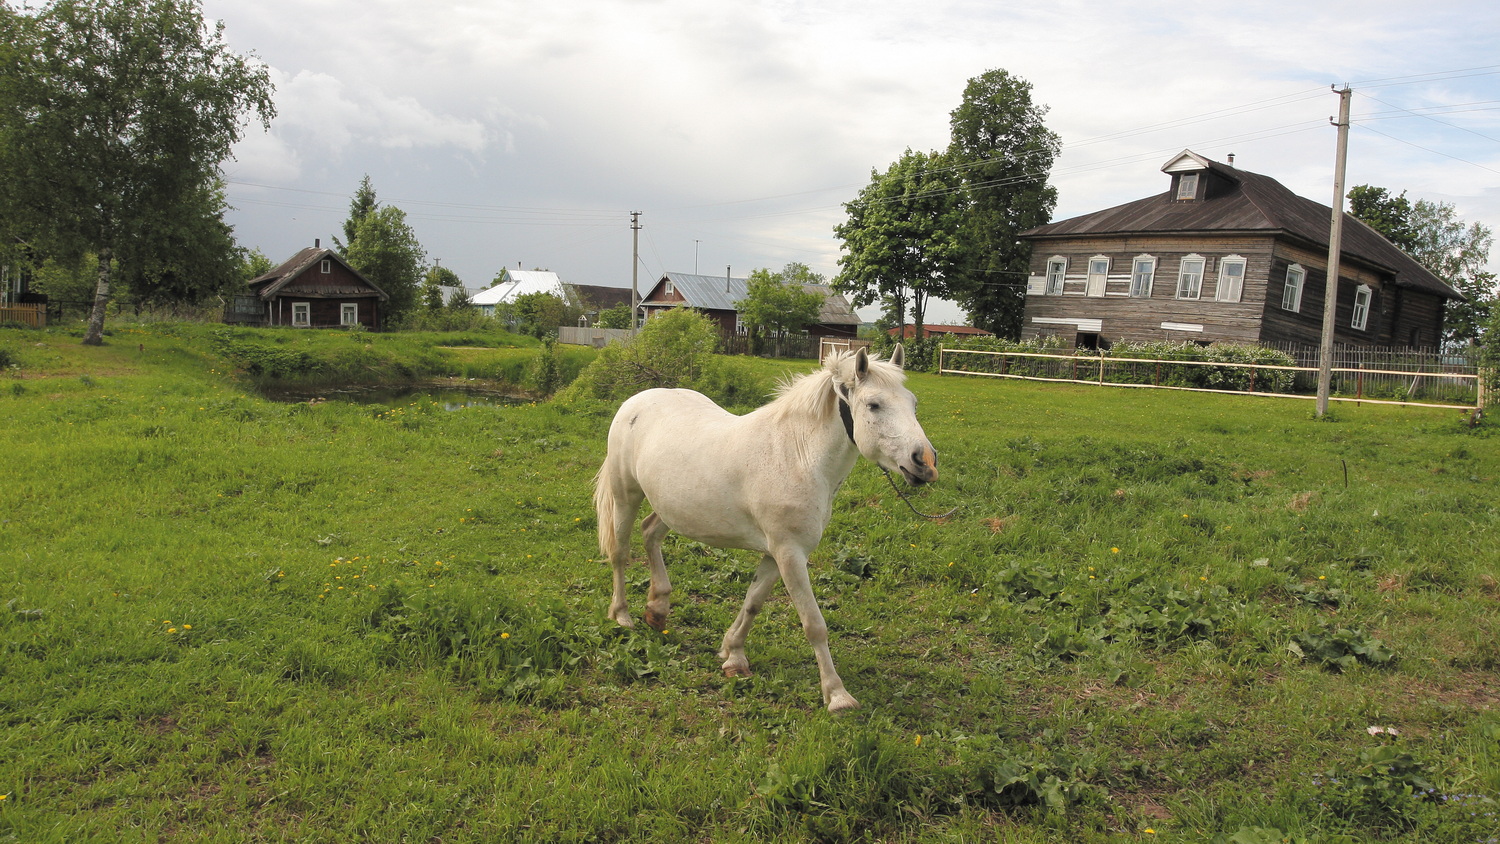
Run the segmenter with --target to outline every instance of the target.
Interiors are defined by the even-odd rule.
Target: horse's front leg
[[[780,578],[780,573],[774,558],[767,553],[761,560],[747,594],[741,610],[725,635],[719,655],[724,661],[722,668],[727,677],[747,677],[752,675],[745,652],[745,642],[756,617],[773,587]]]
[[[799,553],[784,553],[778,560],[781,577],[800,617],[805,634],[813,648],[819,671],[823,699],[830,713],[859,708],[859,703],[846,690],[835,668],[828,646],[827,627],[813,593],[808,570],[806,554]]]
[[[642,522],[642,532],[650,570],[650,585],[644,618],[651,627],[659,631],[665,630],[670,607],[671,586],[662,554],[662,543],[670,528],[653,512]]]

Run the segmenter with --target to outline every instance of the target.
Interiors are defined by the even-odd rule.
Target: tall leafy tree
[[[365,174],[350,203],[349,215],[343,225],[344,240],[340,241],[336,234],[332,238],[335,245],[342,253],[355,241],[358,223],[380,206],[369,174]]]
[[[222,24],[207,26],[198,0],[54,0],[34,14],[0,5],[0,161],[0,213],[6,227],[51,255],[75,257],[90,252],[98,257],[98,272],[85,344],[101,344],[114,267],[121,258],[136,261],[171,250],[170,238],[159,233],[183,229],[183,215],[201,212],[203,191],[210,190],[252,112],[267,128],[274,111],[269,73],[258,61],[232,53],[222,39]]]
[[[417,303],[418,288],[424,273],[426,255],[402,210],[393,206],[378,206],[359,220],[354,228],[354,235],[343,253],[349,263],[387,293],[390,299],[387,305],[390,320],[398,320],[411,311]]]
[[[1412,207],[1404,191],[1398,196],[1391,196],[1386,188],[1368,185],[1359,185],[1351,189],[1347,195],[1350,202],[1349,213],[1374,229],[1392,243],[1411,254],[1415,247],[1415,233],[1412,226]]]
[[[967,206],[960,239],[962,248],[961,267],[953,284],[953,295],[968,311],[974,324],[1003,336],[1018,337],[1024,309],[1025,279],[1029,272],[1030,246],[1017,237],[1021,232],[1049,222],[1057,200],[1057,190],[1048,184],[1050,170],[1061,148],[1060,137],[1044,125],[1047,107],[1033,102],[1031,83],[997,68],[969,80],[961,104],[950,113],[951,138],[946,160],[962,178]]]
[[[806,284],[823,284],[824,278],[803,264],[794,261],[775,274],[767,269],[755,269],[748,278],[746,298],[734,304],[751,334],[781,338],[789,333],[802,331],[807,325],[817,322],[824,299],[820,294],[805,289]]]
[[[1466,297],[1468,301],[1448,301],[1444,316],[1444,344],[1450,348],[1478,343],[1500,298],[1495,274],[1486,269],[1494,242],[1493,230],[1480,223],[1465,224],[1452,204],[1424,200],[1408,201],[1404,192],[1393,198],[1385,188],[1361,185],[1350,190],[1351,214],[1374,228]]]
[[[427,270],[421,286],[420,297],[424,309],[431,311],[441,310],[445,305],[445,295],[450,288],[457,288],[462,294],[462,283],[458,276],[452,270],[439,265],[435,265]]]
[[[928,297],[953,295],[963,253],[962,241],[965,209],[962,185],[941,154],[908,151],[885,172],[872,171],[871,182],[854,201],[844,204],[849,217],[834,230],[843,241],[844,254],[839,259],[841,271],[834,281],[834,288],[853,297],[853,304],[859,308],[878,302],[899,327],[909,309],[920,336]]]

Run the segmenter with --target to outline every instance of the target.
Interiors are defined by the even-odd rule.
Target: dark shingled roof
[[[1332,207],[1296,195],[1274,179],[1195,156],[1214,175],[1232,187],[1228,190],[1210,191],[1207,199],[1177,202],[1169,192],[1038,227],[1021,234],[1024,239],[1040,241],[1067,237],[1123,234],[1138,235],[1176,233],[1240,233],[1282,235],[1326,251],[1330,240]],[[1342,255],[1393,274],[1396,284],[1453,299],[1466,298],[1363,222],[1345,212],[1342,239]]]
[[[354,268],[334,250],[307,246],[276,269],[250,280],[247,284],[260,298],[268,300],[293,280],[325,258],[337,261],[368,286],[344,288],[327,286],[321,292],[332,295],[368,295],[372,290],[382,300],[389,300],[389,295]]]

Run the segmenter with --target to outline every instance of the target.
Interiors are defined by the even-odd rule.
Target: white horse
[[[859,353],[836,353],[821,369],[781,385],[776,400],[742,417],[729,414],[700,393],[678,389],[651,389],[623,402],[609,430],[607,455],[595,481],[600,547],[613,566],[613,594],[608,615],[622,626],[633,627],[626,596],[626,573],[634,520],[644,499],[653,509],[641,525],[651,573],[645,621],[657,630],[666,627],[671,587],[661,553],[662,540],[670,530],[711,546],[757,551],[763,554],[742,608],[724,637],[720,654],[726,676],[751,676],[744,643],[757,613],[778,579],[784,581],[816,657],[824,702],[831,712],[856,708],[859,704],[846,690],[828,651],[826,625],[814,596],[806,565],[830,521],[833,497],[861,453],[886,471],[897,471],[913,486],[937,479],[936,454],[915,416],[916,399],[904,385],[903,348],[898,345],[887,362]]]

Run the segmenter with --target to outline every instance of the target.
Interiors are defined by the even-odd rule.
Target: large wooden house
[[[249,281],[250,294],[237,296],[225,316],[226,321],[260,325],[314,328],[345,327],[360,325],[376,331],[382,326],[382,305],[389,300],[389,295],[356,270],[338,252],[316,246],[303,249],[276,269]]]
[[[746,328],[735,304],[748,296],[748,279],[728,276],[713,276],[668,272],[642,297],[641,308],[648,319],[654,314],[677,307],[689,307],[699,311],[718,324],[722,333],[729,336],[745,333]],[[822,296],[823,300],[817,322],[806,327],[808,335],[814,338],[852,338],[857,336],[861,320],[844,297],[827,286],[808,284],[804,289]]]
[[[1090,349],[1122,340],[1319,344],[1321,336],[1332,207],[1298,196],[1273,179],[1184,151],[1161,167],[1171,182],[1165,193],[1032,229],[1020,235],[1033,246],[1021,338],[1055,335]],[[1439,345],[1445,303],[1463,296],[1362,222],[1345,213],[1336,304],[1336,344],[1432,347]]]

